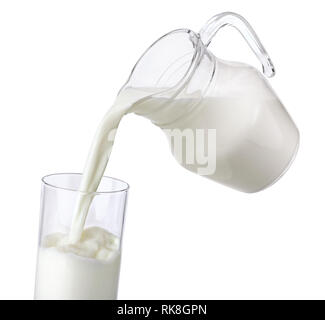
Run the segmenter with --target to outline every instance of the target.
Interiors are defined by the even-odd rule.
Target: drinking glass
[[[85,194],[92,199],[85,224],[82,241],[84,242],[84,246],[66,244],[60,247],[58,239],[63,238],[67,239],[71,228],[75,206],[81,194],[78,190],[82,179],[82,174],[74,173],[63,173],[49,175],[42,178],[41,197],[41,208],[39,242],[35,290],[35,300],[72,300],[113,299],[117,298],[120,263],[122,235],[128,188],[128,184],[115,178],[103,177],[97,191]],[[88,250],[83,251],[85,244]],[[110,242],[107,248],[107,238]],[[102,247],[103,240],[106,247]]]

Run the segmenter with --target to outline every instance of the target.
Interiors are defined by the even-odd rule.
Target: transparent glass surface
[[[124,218],[128,188],[128,184],[120,180],[103,176],[97,192],[89,194],[92,198],[92,202],[87,217],[84,229],[89,233],[82,239],[83,243],[72,245],[66,244],[64,236],[69,234],[77,199],[81,195],[78,190],[82,178],[82,174],[67,173],[48,175],[42,179],[39,248],[37,266],[35,292],[35,299],[116,299],[117,295]],[[51,246],[51,242],[55,241],[59,237],[63,237],[62,241],[55,246]]]
[[[121,90],[132,88],[142,90],[143,94],[133,110],[136,114],[146,117],[163,129],[168,129],[167,136],[171,141],[170,130],[191,131],[190,143],[183,143],[179,150],[175,150],[175,144],[171,144],[172,153],[180,164],[187,169],[230,187],[245,192],[257,192],[271,185],[286,172],[296,154],[299,143],[299,132],[287,111],[266,79],[275,75],[275,69],[270,57],[250,24],[240,15],[230,12],[225,12],[212,17],[202,28],[199,34],[187,29],[175,30],[161,37],[148,48],[136,64],[126,84]],[[242,36],[262,65],[263,74],[253,67],[243,63],[226,61],[217,58],[207,47],[221,28],[230,26],[236,29]],[[198,130],[203,130],[207,137],[209,130],[214,133],[214,142],[197,143],[196,136]],[[189,153],[196,156],[199,160],[183,161]],[[212,169],[207,171],[202,168],[203,159]],[[211,152],[206,155],[209,144]]]

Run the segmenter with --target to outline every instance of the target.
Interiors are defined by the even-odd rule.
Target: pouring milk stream
[[[264,73],[268,76],[274,75],[273,64],[253,30],[243,18],[235,14],[225,13],[212,18],[198,36],[188,30],[180,30],[172,32],[158,40],[142,57],[137,64],[128,82],[122,89],[115,103],[105,116],[99,127],[89,154],[81,187],[82,192],[90,193],[96,191],[107,164],[113,146],[115,131],[124,114],[133,111],[150,119],[165,130],[166,134],[175,134],[179,128],[183,137],[185,129],[210,131],[215,134],[211,153],[214,170],[205,176],[246,192],[255,192],[274,182],[288,167],[296,151],[298,143],[298,131],[281,103],[262,75],[252,67],[241,63],[220,61],[207,51],[206,46],[218,30],[225,25],[233,25],[241,32],[262,63]],[[73,243],[80,237],[92,197],[87,195],[81,195],[75,213],[75,218],[70,235],[70,239]],[[210,142],[194,140],[188,148],[193,147],[194,153],[204,159],[204,145]],[[200,167],[198,163],[188,163],[186,158],[182,165],[198,174]],[[188,154],[186,144],[174,151],[178,160],[182,154]],[[152,64],[161,66],[157,78],[150,71]],[[162,48],[170,49],[170,56],[161,61]],[[143,78],[145,73],[149,78],[148,84]],[[173,137],[170,143],[174,143],[177,137]]]
[[[256,192],[274,183],[288,168],[297,151],[299,140],[298,130],[264,76],[253,67],[242,63],[223,61],[215,57],[207,48],[213,37],[220,28],[229,25],[235,27],[243,36],[262,64],[264,75],[270,77],[274,75],[273,64],[254,31],[245,19],[235,13],[223,13],[212,18],[204,27],[199,34],[187,29],[174,30],[158,40],[144,53],[135,66],[128,81],[121,90],[114,104],[104,117],[98,128],[89,153],[80,188],[80,193],[74,212],[74,217],[69,235],[50,235],[44,241],[39,260],[39,266],[46,278],[46,265],[66,259],[66,252],[71,252],[78,256],[90,257],[100,263],[106,262],[106,268],[97,276],[109,278],[109,285],[117,289],[117,284],[112,281],[119,269],[119,253],[114,251],[114,242],[118,241],[113,235],[100,228],[83,229],[92,199],[92,193],[96,191],[103,175],[113,146],[115,134],[122,117],[126,114],[132,112],[145,117],[162,128],[170,141],[171,151],[180,164],[191,171],[238,190],[246,192]],[[98,296],[109,299],[117,297],[106,288],[107,294],[98,291]],[[73,265],[76,270],[88,262],[83,259]],[[95,252],[84,239],[95,241],[97,245]],[[39,299],[46,290],[42,288],[37,291]],[[106,249],[109,242],[111,251],[99,253],[101,249]],[[50,250],[58,247],[61,252]]]

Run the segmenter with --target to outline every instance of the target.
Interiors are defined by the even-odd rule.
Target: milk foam
[[[39,252],[37,271],[38,269],[35,292],[35,299],[64,299],[116,299],[119,275],[120,262],[119,241],[117,237],[101,228],[97,227],[91,227],[84,230],[79,241],[73,244],[69,243],[69,236],[66,234],[58,233],[52,234],[44,238]]]

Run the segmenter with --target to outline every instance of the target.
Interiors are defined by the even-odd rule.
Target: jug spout
[[[263,74],[267,77],[273,77],[275,74],[275,69],[273,64],[267,52],[259,39],[257,35],[247,20],[240,15],[232,12],[224,12],[213,17],[205,24],[199,33],[202,41],[205,46],[207,46],[211,43],[212,39],[218,31],[222,28],[226,26],[231,26],[238,30],[243,37],[246,41],[262,65]]]

